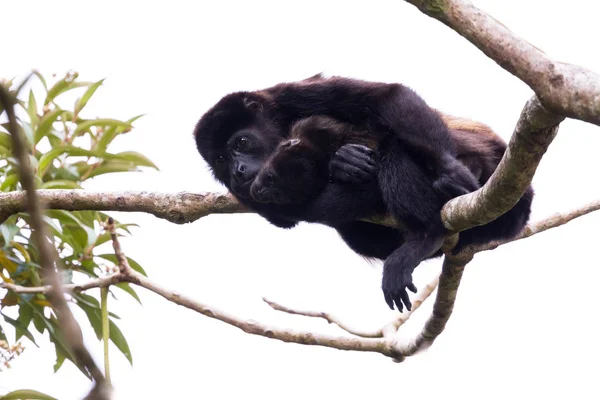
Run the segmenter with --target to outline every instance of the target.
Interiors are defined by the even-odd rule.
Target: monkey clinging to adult
[[[373,83],[343,78],[317,79],[282,84],[260,91],[234,93],[226,96],[202,117],[196,126],[195,137],[199,151],[212,168],[213,173],[238,199],[277,226],[288,228],[303,220],[323,223],[335,228],[350,247],[361,255],[385,260],[382,287],[387,304],[402,311],[403,303],[410,309],[407,289],[415,291],[411,273],[423,259],[438,256],[446,232],[440,218],[440,209],[449,199],[479,188],[491,175],[505,150],[506,144],[488,128],[474,122],[441,115],[430,107],[410,89],[398,84]],[[489,224],[460,233],[459,247],[517,235],[528,220],[533,192],[530,188],[511,211]],[[363,222],[358,219],[390,213],[407,225],[405,231]],[[283,173],[295,180],[276,180]],[[292,135],[292,139],[279,146]],[[334,179],[329,181],[329,172]]]

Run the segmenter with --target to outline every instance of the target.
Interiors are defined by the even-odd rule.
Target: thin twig
[[[324,312],[293,309],[282,305],[276,302],[263,298],[268,305],[275,310],[295,315],[325,319],[328,323],[336,325],[343,330],[353,335],[365,338],[381,338],[389,334],[395,333],[423,303],[433,292],[437,286],[440,277],[436,276],[432,281],[419,291],[413,300],[412,310],[401,313],[395,318],[383,327],[373,331],[368,331],[356,329],[351,327],[332,314]]]
[[[117,274],[113,274],[102,277],[90,279],[83,283],[79,284],[63,284],[63,291],[66,292],[78,293],[84,291],[94,288],[105,287],[122,282],[121,281],[118,272]],[[28,287],[5,282],[0,282],[0,288],[6,289],[21,294],[37,294],[35,293],[47,294],[52,291],[52,286],[48,285],[35,287]]]
[[[571,211],[563,213],[557,213],[544,219],[528,225],[517,237],[509,240],[497,241],[474,247],[471,249],[474,253],[496,249],[498,247],[518,240],[525,239],[553,228],[561,226],[575,219],[595,211],[600,210],[600,201],[596,200]]]

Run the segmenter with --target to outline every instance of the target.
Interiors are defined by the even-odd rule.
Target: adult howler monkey
[[[239,200],[279,227],[292,227],[300,220],[320,222],[334,227],[349,246],[361,255],[385,260],[382,288],[388,305],[397,307],[401,312],[403,302],[410,310],[410,302],[406,289],[415,290],[411,275],[413,270],[423,259],[437,256],[446,232],[439,217],[439,210],[448,199],[476,189],[487,180],[497,165],[506,147],[503,141],[486,128],[447,117],[448,127],[439,115],[411,90],[399,84],[374,83],[342,78],[317,79],[281,84],[258,92],[239,92],[226,96],[201,118],[195,129],[197,147],[218,180],[225,184]],[[250,196],[250,188],[261,167],[283,139],[289,136],[292,125],[300,120],[317,115],[326,116],[365,134],[379,144],[377,180],[365,180],[376,168],[371,150],[364,146],[346,144],[340,148],[329,162],[333,181],[326,184],[319,193],[300,204],[278,201],[284,204],[264,203]],[[529,189],[525,196],[511,211],[490,224],[461,233],[459,246],[511,236],[519,232],[528,219],[532,193]],[[358,219],[389,212],[409,226],[408,232],[358,221]]]

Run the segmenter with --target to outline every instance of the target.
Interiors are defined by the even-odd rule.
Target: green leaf
[[[13,189],[19,180],[19,178],[18,174],[14,173],[10,174],[8,174],[5,179],[0,186],[0,190],[3,191],[9,191],[13,190]]]
[[[28,328],[33,316],[33,310],[31,306],[25,302],[20,304],[19,311],[19,315],[17,319],[22,325],[23,326]],[[18,340],[18,338],[15,339]]]
[[[34,142],[34,134],[32,126],[28,122],[24,121],[21,121],[21,125],[29,146],[33,146]]]
[[[53,174],[55,179],[60,179],[78,181],[81,175],[78,169],[75,165],[65,165],[60,168],[52,169]],[[86,165],[88,164],[82,163]]]
[[[48,91],[47,84],[45,79],[41,73],[39,71],[35,70],[33,72],[34,76],[35,75],[39,78],[46,92]]]
[[[8,149],[12,149],[12,139],[10,135],[4,132],[0,132],[0,146],[4,147]]]
[[[86,314],[91,325],[96,335],[98,340],[100,340],[102,336],[102,327],[101,314],[100,309],[94,308],[82,301],[78,301],[77,304]]]
[[[99,235],[98,236],[94,245],[94,247],[96,247],[107,242],[111,240],[111,236],[109,232],[104,232]]]
[[[94,297],[90,295],[83,293],[79,293],[73,295],[78,301],[79,302],[95,309],[101,310],[100,309],[100,304],[98,300]]]
[[[61,368],[63,364],[66,359],[66,355],[65,354],[62,350],[58,350],[58,348],[56,348],[56,343],[55,346],[56,350],[56,354],[57,358],[53,367],[54,374],[55,373]]]
[[[19,390],[13,391],[4,395],[4,396],[0,397],[0,400],[57,400],[56,398],[34,390],[22,389],[24,390]]]
[[[53,318],[49,320],[46,320],[50,337],[51,342],[54,343],[57,356],[57,359],[54,368],[55,373],[61,366],[64,362],[65,358],[70,360],[85,376],[91,379],[89,372],[83,367],[76,363],[72,352],[71,354],[69,344],[65,340],[63,336],[60,328],[56,319]]]
[[[33,322],[34,326],[36,329],[40,334],[43,333],[46,327],[46,325],[44,321],[43,320],[45,317],[43,315],[41,316],[37,314],[33,316]]]
[[[0,225],[0,233],[4,239],[5,243],[6,244],[7,244],[12,241],[16,233],[19,232],[19,227],[15,224],[11,224],[6,222]]]
[[[78,114],[86,105],[89,100],[98,88],[103,83],[104,79],[101,80],[97,82],[96,82],[90,86],[89,87],[83,95],[83,96],[76,101],[75,106],[75,113]]]
[[[45,136],[49,134],[51,128],[53,123],[56,122],[59,117],[64,113],[64,110],[58,108],[43,115],[40,120],[34,136],[34,144],[36,144]]]
[[[114,285],[116,287],[121,289],[132,296],[141,305],[142,303],[138,295],[135,291],[129,284],[129,283],[124,282]]]
[[[31,342],[37,346],[37,344],[32,334],[28,331],[27,327],[20,323],[19,321],[15,320],[0,312],[0,313],[6,322],[14,326],[16,331],[17,335],[27,337]]]
[[[31,167],[34,171],[37,171],[39,168],[39,163],[36,157],[31,154],[29,154],[30,161]]]
[[[121,331],[115,323],[111,320],[109,323],[110,335],[110,339],[123,354],[127,359],[131,365],[133,364],[131,351],[125,338]]]
[[[103,118],[105,119],[102,119],[85,120],[77,124],[77,126],[73,134],[76,136],[84,132],[88,131],[91,127],[95,126],[106,127],[106,126],[126,129],[131,128],[131,124],[127,122],[114,119]]]
[[[75,82],[76,76],[70,82],[66,78],[58,81],[48,90],[46,98],[44,102],[45,105],[53,101],[57,97],[61,94],[65,92],[76,88],[88,86],[93,83],[87,82]]]
[[[62,145],[51,150],[41,156],[39,161],[39,165],[40,175],[43,175],[51,164],[54,159],[65,153],[70,156],[76,156],[97,157],[102,158],[107,154],[100,152],[96,151],[92,151],[80,148],[75,146],[69,145]]]
[[[1,325],[0,326],[0,340],[2,340],[6,341],[7,339],[6,335]]]
[[[157,166],[145,156],[137,152],[133,151],[126,151],[128,152],[123,152],[115,154],[117,158],[122,160],[129,161],[138,166],[142,166],[151,167],[158,170]]]
[[[41,189],[81,189],[81,186],[76,182],[68,180],[60,179],[58,180],[54,180],[46,182],[45,182],[41,185]]]
[[[129,257],[127,257],[128,262],[131,268],[145,276],[147,276],[146,272],[145,271],[136,261]],[[118,262],[115,255],[113,254],[103,254],[95,256],[108,260],[112,262],[116,265],[118,265]]]
[[[105,151],[109,145],[114,139],[115,137],[124,132],[124,128],[118,128],[114,127],[108,127],[100,136],[96,144],[95,149],[99,151]]]
[[[88,175],[87,179],[97,176],[109,173],[128,172],[132,172],[139,171],[136,165],[130,162],[123,161],[117,160],[104,160],[100,166],[96,168]]]
[[[63,227],[64,228],[66,224],[72,223],[76,225],[67,231],[65,228],[63,232],[65,238],[72,237],[80,247],[78,250],[82,248],[88,247],[96,241],[96,233],[94,229],[88,226],[76,216],[75,212],[71,212],[62,210],[48,210],[46,214],[52,218],[58,219]]]
[[[30,90],[28,102],[27,107],[27,112],[31,122],[31,124],[35,126],[38,122],[39,121],[39,117],[37,113],[37,105],[33,90]]]

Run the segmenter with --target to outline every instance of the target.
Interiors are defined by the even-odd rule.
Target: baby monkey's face
[[[286,204],[302,204],[318,194],[322,187],[327,181],[327,163],[317,158],[313,148],[297,138],[293,138],[280,144],[277,149],[267,160],[252,183],[251,190],[251,196],[257,201],[263,203]]]

